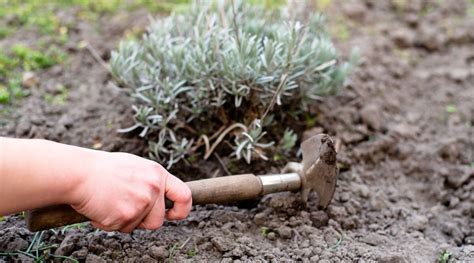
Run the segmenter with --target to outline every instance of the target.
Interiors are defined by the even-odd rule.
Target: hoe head
[[[311,137],[302,143],[301,147],[302,149],[303,159],[302,163],[289,163],[285,169],[288,172],[297,172],[301,178],[301,191],[303,202],[307,203],[309,193],[313,190],[318,194],[318,208],[325,209],[331,201],[335,191],[338,174],[338,169],[336,163],[336,153],[333,141],[329,135],[324,134],[320,134]]]

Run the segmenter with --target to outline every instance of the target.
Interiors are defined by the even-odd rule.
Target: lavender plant
[[[117,50],[112,53],[111,62],[112,73],[120,86],[128,88],[134,100],[135,125],[121,131],[125,133],[140,128],[140,136],[148,140],[152,158],[170,167],[188,154],[200,152],[207,159],[218,146],[232,149],[231,155],[249,162],[254,158],[266,159],[265,150],[272,147],[274,140],[281,141],[287,137],[292,141],[296,141],[294,134],[284,126],[279,134],[267,135],[266,129],[279,124],[272,120],[290,114],[299,114],[322,96],[336,94],[342,85],[352,64],[339,62],[336,51],[325,30],[323,17],[318,14],[305,15],[301,12],[292,13],[284,10],[266,10],[261,7],[240,3],[223,5],[205,6],[196,4],[185,13],[172,15],[163,19],[153,20],[142,40],[122,42]]]

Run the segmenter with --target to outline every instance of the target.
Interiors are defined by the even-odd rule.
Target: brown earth
[[[354,46],[360,48],[361,60],[342,94],[314,105],[312,111],[317,117],[317,126],[314,131],[325,131],[340,141],[339,163],[341,171],[334,200],[326,212],[314,209],[315,196],[311,197],[309,208],[303,209],[297,195],[289,193],[276,194],[264,198],[257,204],[236,207],[211,205],[195,208],[188,219],[178,222],[168,222],[158,231],[137,230],[130,234],[99,232],[89,226],[66,228],[59,232],[47,231],[42,238],[45,243],[59,245],[52,253],[89,262],[117,261],[137,262],[153,262],[168,259],[176,261],[300,261],[343,262],[359,261],[396,262],[435,262],[444,250],[452,253],[451,259],[474,263],[474,16],[465,14],[469,3],[465,1],[393,1],[356,0],[335,2],[325,11],[336,33],[346,26],[350,37],[339,36],[337,47],[345,57]],[[0,134],[5,136],[46,138],[66,143],[112,151],[126,151],[143,155],[146,147],[133,136],[117,134],[115,129],[131,124],[130,103],[125,95],[110,83],[111,77],[86,49],[79,49],[73,44],[83,39],[90,43],[105,60],[128,28],[146,25],[147,20],[143,10],[128,15],[120,14],[100,19],[97,32],[89,23],[77,22],[69,47],[70,59],[64,64],[39,73],[41,84],[30,96],[17,103],[19,107],[0,129]],[[0,251],[25,250],[34,235],[26,230],[21,216],[10,216],[0,223]],[[54,93],[59,82],[69,88],[69,97],[66,105],[52,105],[43,99],[44,92]],[[35,35],[23,35],[19,32],[4,42],[31,41]],[[28,260],[25,256],[12,257],[0,256],[0,261]],[[210,162],[211,169],[220,165]],[[177,170],[176,175],[187,178]]]

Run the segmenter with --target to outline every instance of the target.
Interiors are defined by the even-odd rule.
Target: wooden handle
[[[239,175],[213,178],[188,182],[186,183],[190,188],[192,193],[193,205],[200,205],[213,203],[218,204],[254,199],[262,194],[262,184],[260,179],[256,176],[252,174]],[[39,231],[62,226],[88,221],[89,219],[76,211],[70,205],[57,205],[53,206],[27,211],[25,216],[28,229],[31,231]],[[165,199],[165,207],[168,209],[173,207],[172,201]]]

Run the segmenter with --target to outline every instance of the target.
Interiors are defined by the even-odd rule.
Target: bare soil
[[[474,263],[474,16],[466,14],[468,1],[396,1],[352,0],[335,2],[325,11],[333,28],[347,27],[349,37],[340,36],[336,44],[342,55],[348,56],[353,46],[360,49],[361,61],[342,93],[315,104],[310,111],[317,117],[317,126],[307,133],[324,131],[341,142],[338,158],[341,171],[334,200],[327,211],[317,211],[314,205],[316,198],[312,195],[308,209],[302,207],[297,194],[287,193],[270,195],[257,202],[235,206],[208,205],[194,208],[188,219],[178,222],[168,222],[158,231],[136,230],[132,234],[108,233],[96,230],[88,225],[68,228],[58,232],[46,231],[43,241],[59,247],[51,253],[88,262],[116,261],[121,262],[190,261],[233,261],[390,262],[436,262],[443,251],[449,251],[455,261]],[[0,125],[0,135],[29,138],[45,138],[65,143],[111,151],[126,151],[145,156],[146,146],[132,135],[117,134],[116,129],[131,124],[131,104],[126,95],[112,85],[110,75],[91,55],[87,49],[77,48],[77,42],[86,39],[106,61],[126,30],[147,25],[146,10],[100,18],[96,26],[79,20],[68,44],[69,59],[66,63],[38,73],[41,83],[27,98],[16,102],[16,110]],[[26,228],[20,215],[8,217],[0,223],[0,251],[6,252],[25,249],[34,236]],[[66,105],[53,105],[44,100],[44,93],[55,93],[57,84],[64,84],[70,92]],[[191,169],[202,176],[215,169],[221,169],[216,160]],[[5,46],[16,41],[34,41],[35,35],[25,35],[19,32],[1,43]],[[254,167],[241,165],[246,171],[269,172],[281,169],[260,164]],[[28,261],[26,256],[8,257],[0,255],[0,261]],[[174,171],[178,177],[189,179],[182,168]],[[73,15],[65,14],[62,19],[74,19]]]

